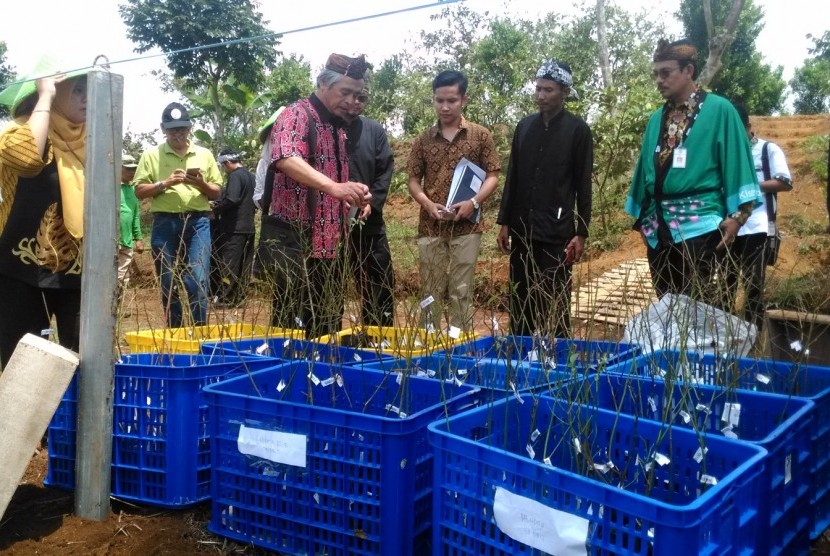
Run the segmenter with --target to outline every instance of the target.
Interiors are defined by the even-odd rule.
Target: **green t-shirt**
[[[191,143],[185,156],[181,157],[165,142],[156,148],[143,152],[136,171],[134,184],[152,184],[167,178],[176,169],[200,168],[205,181],[218,186],[222,186],[223,180],[213,154],[207,149]],[[190,211],[210,211],[209,198],[195,187],[181,183],[166,189],[161,193],[152,198],[151,212],[180,213]]]
[[[755,171],[750,147],[745,130],[736,111],[728,100],[708,92],[697,118],[685,141],[687,156],[685,168],[669,168],[663,186],[663,191],[669,198],[662,200],[663,212],[675,244],[714,231],[726,215],[736,211],[739,205],[750,201],[763,202]],[[626,212],[635,218],[641,218],[642,229],[650,245],[655,248],[658,242],[655,202],[653,198],[656,176],[654,157],[662,131],[662,109],[658,109],[651,117],[647,126],[625,207]],[[646,208],[643,214],[642,208],[649,198]]]
[[[120,245],[129,248],[133,248],[134,244],[134,240],[143,240],[140,224],[140,218],[139,203],[136,196],[134,186],[129,183],[121,183],[121,190],[120,217]]]

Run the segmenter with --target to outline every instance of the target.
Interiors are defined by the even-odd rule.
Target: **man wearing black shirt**
[[[227,175],[227,184],[220,197],[213,205],[213,210],[216,220],[216,236],[214,240],[214,253],[216,258],[214,288],[213,293],[219,303],[235,306],[242,302],[249,277],[254,249],[254,225],[255,207],[253,196],[255,185],[255,176],[240,164],[240,158],[245,153],[238,153],[228,147],[220,151],[217,162]]]
[[[347,149],[349,156],[349,175],[352,180],[369,186],[371,199],[352,228],[350,236],[350,259],[362,300],[361,316],[363,325],[390,327],[394,325],[393,268],[383,215],[383,207],[387,198],[394,167],[393,155],[384,129],[379,123],[361,116],[368,98],[368,90],[364,88],[344,118],[347,123]]]
[[[521,120],[514,133],[506,181],[497,223],[501,225],[497,243],[502,252],[510,255],[510,324],[512,333],[517,335],[546,334],[561,338],[570,336],[570,301],[572,264],[581,260],[591,215],[593,148],[591,130],[585,122],[565,109],[564,102],[569,95],[576,97],[570,66],[550,59],[537,71],[535,99],[540,111]]]

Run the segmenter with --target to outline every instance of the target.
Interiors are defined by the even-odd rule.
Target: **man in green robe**
[[[740,228],[750,215],[755,204],[762,202],[749,143],[737,111],[728,100],[703,90],[695,83],[698,71],[697,50],[687,39],[670,43],[661,39],[654,56],[653,75],[658,89],[667,102],[650,117],[626,202],[626,212],[636,219],[634,228],[640,231],[647,248],[652,281],[659,297],[667,293],[684,294],[714,304],[721,299],[712,281],[727,254],[727,246],[733,242]]]

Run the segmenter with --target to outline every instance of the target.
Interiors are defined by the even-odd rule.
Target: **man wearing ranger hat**
[[[143,252],[144,248],[140,220],[140,210],[134,187],[134,179],[137,167],[137,163],[134,157],[127,153],[123,153],[121,160],[121,191],[120,214],[120,233],[118,257],[118,278],[121,289],[125,288],[129,281],[129,271],[134,252]]]
[[[193,143],[190,139],[191,121],[187,110],[183,105],[174,102],[168,105],[162,113],[161,129],[167,139],[164,143],[142,154],[135,177],[137,198],[152,198],[153,225],[151,243],[156,270],[160,280],[163,306],[169,327],[182,327],[184,314],[178,288],[181,283],[187,294],[191,324],[196,326],[206,324],[209,283],[211,246],[209,213],[210,209],[209,200],[219,198],[222,180],[215,159],[210,151]],[[184,273],[176,277],[175,270],[184,267]]]
[[[548,59],[536,73],[535,101],[540,111],[521,120],[514,133],[504,192],[497,223],[502,224],[497,241],[501,251],[510,255],[510,299],[511,331],[516,335],[547,334],[556,337],[567,337],[571,333],[569,316],[572,265],[581,259],[591,217],[593,149],[591,130],[583,120],[566,110],[564,104],[568,97],[577,97],[569,64]]]

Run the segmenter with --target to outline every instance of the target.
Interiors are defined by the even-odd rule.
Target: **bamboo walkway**
[[[572,313],[575,318],[598,321],[623,326],[630,319],[657,300],[651,282],[647,259],[637,258],[623,263],[585,284],[572,294]]]

